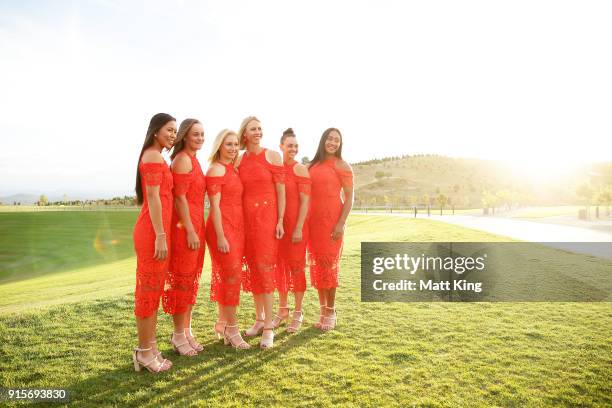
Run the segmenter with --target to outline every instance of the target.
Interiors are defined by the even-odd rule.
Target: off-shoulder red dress
[[[196,303],[199,283],[204,261],[205,244],[204,198],[206,187],[205,178],[197,158],[186,153],[180,153],[185,154],[190,158],[192,166],[191,172],[183,174],[173,172],[174,196],[185,195],[188,204],[191,221],[195,231],[200,240],[200,248],[194,251],[188,247],[187,232],[181,222],[175,206],[172,217],[172,246],[168,277],[163,299],[164,311],[169,314],[184,313],[189,306]]]
[[[243,276],[243,290],[254,294],[271,293],[276,289],[275,278],[279,242],[274,235],[278,218],[277,207],[277,195],[275,183],[284,183],[284,167],[271,164],[266,160],[264,148],[259,154],[245,153],[239,165],[239,172],[244,188],[243,202],[245,222],[245,255],[247,268]]]
[[[211,289],[210,299],[224,306],[237,306],[239,302],[242,275],[245,239],[242,201],[243,189],[242,183],[232,163],[226,164],[217,162],[225,167],[225,175],[216,177],[206,176],[208,199],[218,193],[221,193],[220,204],[223,231],[229,245],[229,253],[221,253],[217,247],[217,237],[212,218],[212,208],[209,212],[206,229],[206,240],[212,262]]]
[[[309,169],[312,184],[311,195],[310,222],[309,220],[310,233],[308,245],[311,285],[318,289],[329,289],[338,287],[338,279],[340,259],[343,243],[343,237],[333,241],[331,235],[340,217],[343,204],[341,193],[343,187],[353,187],[353,173],[349,171],[344,171],[336,168],[337,159],[336,157],[317,163]]]
[[[134,245],[137,257],[137,265],[134,314],[138,317],[144,318],[155,314],[159,307],[159,303],[163,293],[164,285],[168,270],[169,260],[171,253],[171,239],[170,228],[172,215],[173,201],[172,189],[173,183],[171,171],[166,163],[144,163],[140,162],[139,169],[143,193],[143,204],[138,218],[135,225],[133,235]],[[159,186],[159,193],[162,209],[162,219],[169,252],[165,260],[161,261],[154,259],[156,234],[151,221],[146,191],[148,186]]]
[[[284,235],[279,244],[279,253],[276,277],[277,288],[279,292],[304,292],[306,289],[305,270],[306,252],[306,245],[309,236],[308,215],[306,217],[302,230],[302,240],[297,243],[292,243],[292,238],[293,232],[297,223],[300,205],[300,192],[310,196],[311,188],[311,180],[307,177],[297,176],[294,171],[297,161],[292,161],[284,164],[285,170],[285,181],[286,203],[285,212],[283,221],[284,231]]]

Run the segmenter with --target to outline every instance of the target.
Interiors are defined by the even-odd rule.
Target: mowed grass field
[[[172,330],[169,317],[159,314],[159,340],[161,351],[175,363],[172,371],[158,375],[133,372],[130,350],[137,344],[132,310],[135,262],[132,251],[131,233],[137,212],[48,212],[44,213],[0,213],[0,387],[67,388],[70,393],[71,403],[79,406],[245,406],[424,406],[431,407],[612,406],[612,303],[362,303],[360,299],[360,241],[508,241],[502,237],[428,220],[362,215],[350,215],[337,300],[338,329],[324,334],[312,327],[319,314],[315,290],[309,289],[305,299],[306,321],[300,334],[288,335],[283,328],[278,330],[274,349],[238,351],[222,345],[213,338],[212,327],[216,317],[216,306],[208,300],[209,264],[207,257],[193,323],[195,333],[206,349],[195,358],[174,356],[168,341]],[[253,321],[253,300],[245,294],[239,309],[239,321],[244,329]],[[249,341],[255,347],[259,339]]]

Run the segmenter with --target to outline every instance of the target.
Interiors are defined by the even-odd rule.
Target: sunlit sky
[[[103,192],[107,194],[132,194],[137,159],[151,115],[167,111],[180,120],[192,116],[203,121],[207,140],[200,158],[204,162],[216,134],[224,127],[237,129],[243,117],[254,114],[262,120],[265,147],[276,148],[283,129],[292,126],[302,147],[299,155],[312,157],[322,130],[333,125],[343,131],[345,159],[352,162],[391,155],[433,153],[450,156],[511,160],[522,166],[561,167],[573,162],[612,160],[612,3],[608,1],[330,1],[167,1],[60,0],[56,1],[0,1],[0,139],[0,196],[15,193]]]

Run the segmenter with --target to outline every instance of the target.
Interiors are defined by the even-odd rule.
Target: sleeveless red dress
[[[163,300],[164,311],[169,314],[183,313],[187,310],[188,306],[196,303],[199,283],[204,261],[205,244],[204,198],[206,187],[205,177],[201,169],[198,159],[184,152],[190,158],[192,166],[192,172],[184,174],[172,173],[174,186],[174,196],[185,195],[188,203],[190,218],[196,233],[200,240],[200,249],[192,250],[188,246],[186,229],[181,223],[175,207],[173,207],[172,224],[172,248],[167,282]]]
[[[312,184],[311,195],[310,222],[310,232],[308,246],[311,283],[316,289],[328,289],[338,287],[338,280],[340,257],[342,252],[343,238],[334,241],[331,237],[334,228],[340,217],[343,204],[341,197],[341,191],[343,187],[353,187],[353,173],[349,171],[343,171],[336,168],[336,157],[317,163],[309,169]]]
[[[275,236],[275,230],[278,218],[277,207],[277,196],[275,182],[284,183],[284,167],[270,164],[265,157],[265,148],[259,154],[249,153],[244,154],[239,166],[240,175],[244,188],[243,202],[245,222],[245,232],[246,242],[245,255],[247,268],[243,276],[243,289],[254,294],[271,293],[276,289],[275,272],[277,262],[279,241]]]
[[[311,180],[306,177],[297,176],[294,171],[296,160],[289,163],[285,163],[285,179],[286,207],[283,222],[285,234],[279,244],[279,253],[276,277],[277,288],[279,292],[304,292],[306,288],[305,272],[306,246],[309,234],[308,219],[308,213],[302,229],[302,241],[295,243],[292,242],[292,236],[296,225],[299,212],[300,202],[300,193],[310,195],[311,189]]]
[[[227,164],[216,162],[226,167],[224,176],[206,177],[207,189],[209,197],[221,192],[220,204],[223,232],[229,244],[230,253],[220,253],[217,247],[217,237],[212,218],[212,211],[209,211],[206,229],[206,240],[212,262],[211,289],[210,299],[224,306],[237,306],[239,302],[242,275],[245,239],[242,201],[243,187],[233,163]]]
[[[171,236],[170,231],[173,203],[173,197],[172,193],[173,183],[171,171],[166,163],[144,163],[140,162],[139,169],[143,193],[143,204],[133,232],[134,245],[137,257],[137,265],[134,314],[138,317],[144,318],[155,314],[159,307],[159,303],[163,293],[164,285],[167,274],[171,249]],[[161,261],[154,259],[156,235],[151,220],[146,192],[148,186],[160,186],[159,192],[162,208],[162,219],[169,252],[165,260]]]

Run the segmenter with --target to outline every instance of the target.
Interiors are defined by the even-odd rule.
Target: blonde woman
[[[260,122],[254,115],[244,119],[241,125],[239,135],[241,148],[247,150],[239,160],[238,167],[244,190],[243,202],[245,217],[245,229],[246,243],[245,254],[247,269],[243,286],[246,291],[252,292],[256,308],[256,322],[245,334],[252,336],[262,333],[260,348],[272,348],[274,339],[273,312],[274,292],[276,288],[275,278],[277,263],[279,241],[284,235],[283,219],[285,208],[284,166],[280,154],[263,148],[260,143],[263,135]]]
[[[215,140],[210,158],[210,165],[206,178],[207,188],[210,206],[206,230],[206,239],[212,262],[211,293],[211,300],[218,303],[219,313],[219,320],[215,325],[214,329],[219,338],[223,336],[224,344],[233,346],[238,349],[247,349],[251,346],[242,339],[236,320],[236,310],[239,303],[242,273],[242,263],[245,241],[242,200],[243,187],[234,163],[239,151],[238,137],[235,132],[225,129],[219,133]]]

